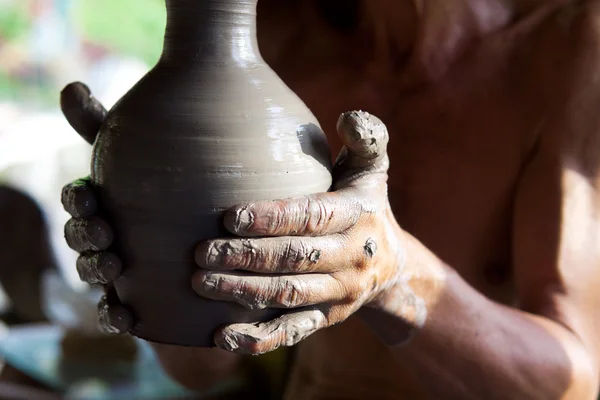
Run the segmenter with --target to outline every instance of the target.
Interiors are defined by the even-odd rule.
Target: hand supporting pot
[[[97,216],[98,204],[88,177],[69,183],[63,188],[61,198],[64,208],[73,217],[65,224],[65,237],[69,246],[80,254],[77,261],[77,269],[80,279],[89,284],[100,284],[104,286],[106,294],[98,305],[100,325],[105,333],[120,334],[128,332],[133,323],[132,313],[120,303],[112,284],[121,274],[122,263],[118,256],[109,250],[113,240],[113,231],[105,221]],[[76,82],[67,86],[61,93],[61,109],[69,123],[89,144],[93,143],[107,113],[105,108],[94,98],[86,85]]]

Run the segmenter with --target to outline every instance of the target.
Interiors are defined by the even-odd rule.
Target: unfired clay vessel
[[[136,322],[131,334],[154,342],[203,347],[213,345],[212,335],[217,327],[226,323],[258,321],[273,316],[273,311],[247,311],[238,305],[201,299],[191,289],[191,275],[198,269],[193,260],[194,247],[203,239],[228,236],[222,227],[222,211],[241,202],[282,198],[327,191],[331,185],[329,149],[324,135],[309,110],[265,63],[259,53],[256,36],[256,0],[166,0],[168,18],[163,53],[157,65],[119,101],[109,113],[93,148],[92,179],[98,189],[105,216],[115,229],[116,249],[124,260],[124,274],[115,284],[120,300],[134,311]]]

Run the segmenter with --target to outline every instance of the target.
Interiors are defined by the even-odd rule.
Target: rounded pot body
[[[194,249],[201,240],[229,236],[222,226],[222,212],[237,203],[285,198],[327,191],[331,184],[329,149],[324,135],[314,117],[302,102],[263,61],[258,51],[255,32],[255,0],[167,0],[168,19],[163,54],[157,65],[120,100],[109,113],[94,145],[92,165],[92,180],[98,191],[104,214],[115,230],[115,249],[123,258],[124,272],[115,284],[120,300],[133,311],[135,318],[132,334],[154,342],[201,347],[212,347],[214,329],[228,323],[262,321],[277,314],[272,310],[249,311],[235,304],[202,299],[192,291],[191,277],[198,267],[194,261]]]

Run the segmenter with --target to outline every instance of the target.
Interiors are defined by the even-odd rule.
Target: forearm
[[[432,393],[436,398],[495,399],[595,399],[598,382],[592,359],[576,336],[558,323],[495,303],[476,291],[451,269],[430,253],[417,241],[411,240],[407,260],[418,260],[420,275],[414,274],[407,282],[416,297],[421,299],[426,309],[425,325],[416,328],[416,334],[410,341],[400,344],[394,342],[394,335],[406,335],[407,315],[400,315],[398,308],[382,303],[375,308],[365,308],[362,314],[373,329],[391,346],[401,362],[405,363]],[[388,299],[405,295],[403,288],[392,288]]]

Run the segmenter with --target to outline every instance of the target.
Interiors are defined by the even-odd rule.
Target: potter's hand
[[[62,193],[62,202],[65,209],[72,217],[65,225],[65,237],[69,246],[80,254],[76,263],[78,272],[81,280],[89,284],[100,284],[105,286],[106,293],[99,305],[100,326],[108,333],[126,333],[132,325],[132,316],[125,307],[121,305],[111,283],[118,278],[121,272],[121,261],[117,256],[107,250],[112,243],[113,234],[111,227],[103,220],[96,216],[97,204],[89,178],[84,178],[71,183],[64,187]],[[89,89],[81,83],[74,83],[67,86],[61,93],[61,108],[70,125],[89,143],[93,143],[106,115],[106,110],[91,94]]]
[[[271,351],[280,346],[291,346],[318,330],[342,322],[362,306],[373,302],[398,280],[401,267],[400,229],[392,214],[387,196],[387,180],[388,158],[386,152],[388,137],[384,124],[378,118],[360,112],[342,114],[338,124],[338,132],[344,146],[334,168],[334,192],[293,199],[252,203],[237,206],[225,213],[225,225],[229,231],[244,238],[214,240],[200,244],[196,253],[196,261],[202,269],[194,275],[193,286],[197,293],[206,298],[236,302],[250,309],[279,308],[287,310],[280,318],[260,324],[235,324],[224,327],[215,334],[216,346],[235,352],[255,354]]]

